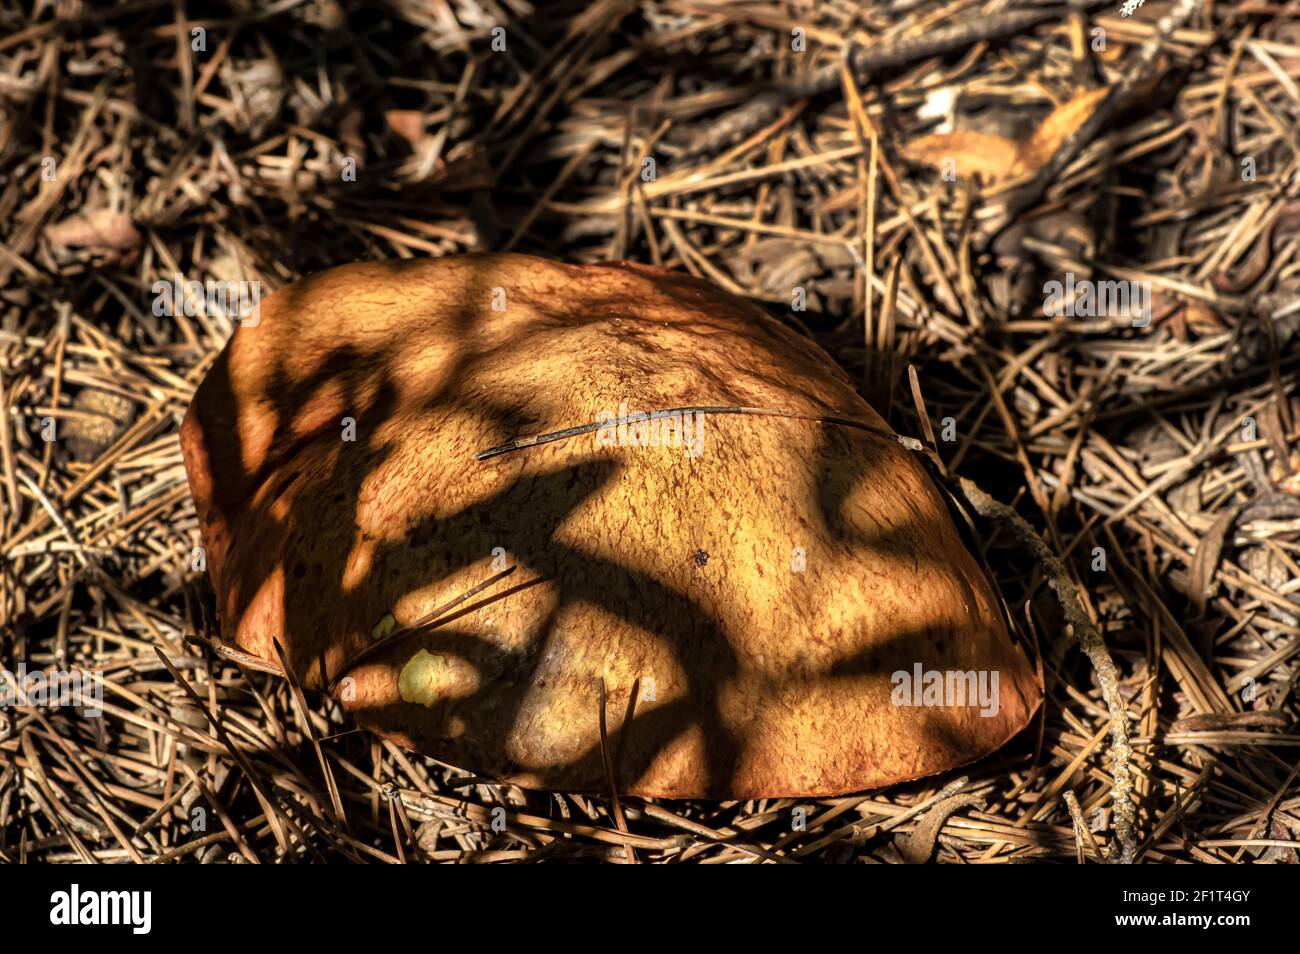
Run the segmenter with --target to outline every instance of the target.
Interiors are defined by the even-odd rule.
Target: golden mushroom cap
[[[225,642],[270,661],[280,640],[293,673],[308,687],[330,687],[361,725],[404,746],[477,773],[542,788],[598,791],[607,788],[600,733],[602,679],[610,754],[620,792],[663,797],[823,796],[873,788],[947,770],[995,751],[1026,725],[1042,698],[1033,663],[1008,634],[999,603],[919,458],[899,444],[826,353],[752,304],[693,277],[630,263],[576,267],[511,253],[343,266],[302,280],[261,302],[259,320],[238,329],[195,394],[181,436]],[[620,415],[686,408],[760,408],[777,414],[706,412],[618,424]],[[482,457],[518,438],[598,423],[601,428]],[[482,586],[429,625],[411,625]]]

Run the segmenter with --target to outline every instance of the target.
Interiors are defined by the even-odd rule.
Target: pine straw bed
[[[1095,862],[1115,840],[1111,728],[1098,680],[1022,540],[991,528],[983,536],[1007,603],[1043,647],[1047,700],[1039,730],[963,772],[885,791],[804,804],[623,801],[621,826],[608,799],[525,791],[476,778],[353,732],[325,698],[296,699],[285,682],[217,660],[200,641],[211,634],[210,594],[190,555],[199,540],[176,435],[188,398],[232,328],[225,314],[158,318],[151,309],[155,281],[257,279],[266,293],[312,271],[353,260],[515,249],[578,262],[626,257],[690,271],[757,299],[831,351],[901,434],[924,436],[906,369],[914,365],[942,462],[1017,510],[1064,565],[1116,663],[1129,732],[1139,862],[1297,862],[1300,837],[1296,680],[1300,674],[1300,404],[1296,392],[1300,314],[1300,3],[1153,2],[1122,18],[1119,1],[1048,10],[1026,0],[723,3],[706,0],[529,4],[522,0],[392,1],[345,8],[334,0],[135,0],[112,7],[57,0],[0,11],[0,316],[0,665],[103,671],[104,718],[52,707],[0,711],[0,861],[616,861]],[[1045,316],[1043,283],[1065,273],[1151,283],[1150,315]],[[991,154],[1019,178],[974,175]],[[506,26],[507,50],[490,49],[495,25]],[[807,310],[791,310],[793,288],[805,289]]]

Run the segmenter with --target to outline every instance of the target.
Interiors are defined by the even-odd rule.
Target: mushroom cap
[[[226,642],[270,661],[280,639],[291,671],[308,688],[330,687],[361,726],[449,764],[534,788],[607,790],[600,732],[602,678],[608,750],[620,793],[667,797],[823,796],[875,788],[948,770],[993,752],[1025,726],[1042,698],[1034,664],[1008,634],[1000,602],[960,537],[934,481],[824,352],[750,303],[696,278],[628,262],[577,267],[511,253],[347,265],[299,281],[260,303],[260,322],[239,327],[196,392],[180,435]],[[767,408],[782,415],[706,413],[659,429],[652,447],[647,425],[612,426],[479,459],[476,453],[511,441],[622,415],[694,406]],[[426,627],[404,628],[512,566],[517,569]],[[807,419],[828,417],[860,422],[864,428]]]

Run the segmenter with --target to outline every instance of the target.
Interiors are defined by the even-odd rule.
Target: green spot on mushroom
[[[396,625],[396,620],[392,614],[387,614],[372,628],[371,635],[372,640],[376,640],[381,639],[389,635],[394,629]]]
[[[404,701],[431,707],[439,700],[440,695],[439,690],[446,677],[447,661],[444,656],[432,654],[422,649],[407,662],[400,673],[398,687],[400,696]]]

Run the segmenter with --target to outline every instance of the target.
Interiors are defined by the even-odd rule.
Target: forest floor
[[[1149,1],[1125,17],[1119,0],[1060,6],[1013,0],[884,0],[877,2],[670,0],[403,0],[347,5],[331,0],[132,0],[114,5],[58,0],[0,5],[0,668],[101,671],[103,717],[68,708],[0,707],[0,860],[198,862],[304,860],[1094,863],[1122,852],[1115,775],[1129,775],[1135,814],[1130,847],[1141,862],[1300,862],[1300,378],[1300,2]],[[264,297],[301,276],[349,261],[449,255],[473,250],[526,252],[575,263],[630,259],[692,273],[754,300],[830,352],[899,434],[928,438],[945,466],[1014,508],[1058,557],[1115,662],[1130,754],[1117,753],[1102,685],[1025,546],[1005,531],[981,535],[1008,608],[1042,648],[1045,704],[1032,729],[991,758],[943,776],[848,798],[736,802],[622,800],[623,822],[606,796],[532,792],[478,778],[355,731],[333,703],[209,653],[212,593],[192,557],[200,538],[177,435],[183,411],[235,324],[220,307],[168,318],[153,310],[159,281],[257,281]],[[346,819],[331,809],[329,776]]]

